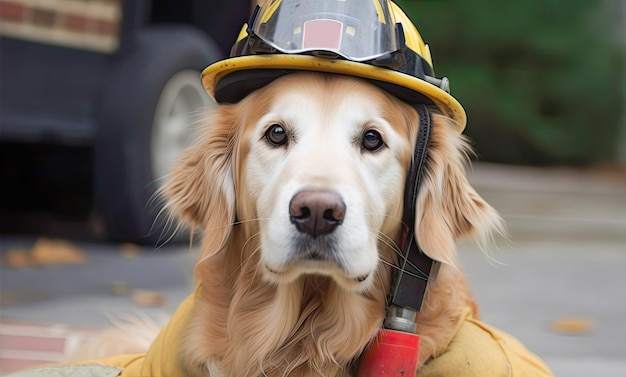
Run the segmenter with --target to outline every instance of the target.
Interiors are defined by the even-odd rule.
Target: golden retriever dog
[[[170,179],[163,188],[170,212],[201,234],[200,257],[195,271],[199,285],[192,318],[187,327],[183,352],[188,375],[200,376],[353,376],[360,355],[382,327],[393,272],[398,261],[404,186],[411,162],[419,122],[416,109],[365,80],[339,75],[303,72],[285,75],[234,104],[216,106],[206,118],[196,143],[182,154],[173,167]],[[433,129],[424,176],[418,196],[415,230],[419,245],[430,258],[443,263],[435,284],[429,286],[422,309],[416,317],[417,333],[421,336],[420,365],[447,346],[454,335],[464,307],[474,306],[457,259],[456,243],[461,237],[474,236],[481,242],[489,242],[492,231],[502,231],[500,218],[466,181],[465,170],[469,146],[450,119],[434,111]]]

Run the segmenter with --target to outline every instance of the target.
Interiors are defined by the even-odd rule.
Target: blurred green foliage
[[[587,164],[614,160],[622,120],[624,51],[617,43],[617,20],[605,2],[598,0],[520,0],[516,1],[484,0],[398,0],[399,4],[413,21],[431,49],[437,76],[449,76],[451,83],[452,93],[463,105],[468,113],[469,123],[465,132],[474,142],[480,159],[495,162],[537,164]]]

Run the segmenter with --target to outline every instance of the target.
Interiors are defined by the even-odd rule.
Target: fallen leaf
[[[132,260],[137,259],[139,258],[141,249],[138,245],[131,243],[122,243],[120,246],[120,252],[122,256],[126,259]]]
[[[165,303],[165,298],[163,294],[159,292],[155,291],[136,289],[133,293],[132,298],[133,296],[133,301],[139,305],[144,306],[161,306]]]
[[[588,318],[580,317],[562,317],[564,318],[559,318],[551,322],[550,326],[550,330],[557,333],[569,335],[576,335],[588,333],[591,331],[594,325],[594,321]]]
[[[12,268],[24,268],[30,266],[31,262],[28,250],[18,249],[14,249],[8,251],[5,255],[4,260],[5,258],[5,266]]]
[[[61,240],[49,239],[42,237],[36,241],[30,254],[30,259],[33,264],[40,265],[74,264],[80,264],[85,263],[86,260],[84,252],[75,247],[69,242]]]
[[[111,282],[111,290],[114,294],[122,296],[128,295],[130,293],[131,289],[130,285],[127,282],[119,280],[116,280]]]

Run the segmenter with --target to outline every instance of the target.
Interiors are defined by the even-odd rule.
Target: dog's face
[[[165,189],[175,213],[203,230],[203,251],[208,258],[225,246],[235,222],[251,228],[247,236],[254,246],[250,254],[258,252],[258,268],[266,279],[275,283],[290,283],[304,274],[319,274],[332,277],[342,288],[354,291],[365,291],[372,285],[376,270],[384,263],[393,263],[401,220],[403,191],[417,132],[418,118],[415,109],[368,82],[350,77],[309,73],[299,73],[285,76],[254,92],[235,105],[220,106],[210,118],[202,137],[179,160]],[[498,221],[495,213],[467,183],[464,172],[466,144],[446,117],[436,116],[424,182],[417,202],[416,231],[420,244],[428,255],[439,261],[455,263],[455,240],[476,230],[487,231]]]
[[[343,288],[360,290],[369,286],[379,262],[378,244],[385,222],[398,223],[406,170],[410,154],[409,129],[403,115],[407,112],[383,92],[366,83],[348,78],[313,75],[291,75],[277,82],[261,94],[271,98],[268,108],[254,108],[258,116],[242,137],[249,150],[245,155],[245,170],[241,179],[254,207],[254,217],[259,218],[261,264],[266,277],[278,283],[290,282],[303,274],[319,274],[332,276]]]

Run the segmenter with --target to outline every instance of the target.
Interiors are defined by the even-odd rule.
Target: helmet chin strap
[[[416,331],[415,317],[417,312],[421,309],[428,283],[435,280],[440,262],[434,261],[421,250],[417,242],[415,232],[416,201],[424,174],[424,169],[427,159],[427,149],[430,142],[432,130],[432,116],[426,105],[414,105],[420,121],[413,158],[405,186],[404,198],[403,229],[400,246],[399,268],[395,273],[388,299],[388,307],[383,329],[379,331],[378,335],[364,351],[359,360],[358,377],[400,376],[398,375],[416,376],[419,357],[420,338]]]
[[[405,185],[404,200],[403,226],[400,247],[399,268],[395,273],[388,299],[389,305],[409,309],[416,312],[420,311],[429,281],[434,281],[438,272],[439,262],[434,261],[421,250],[418,244],[415,233],[416,211],[416,204],[420,186],[424,175],[427,158],[427,150],[431,139],[432,129],[432,119],[430,111],[426,105],[419,104],[414,106],[418,114],[419,120],[418,132],[412,161]]]

